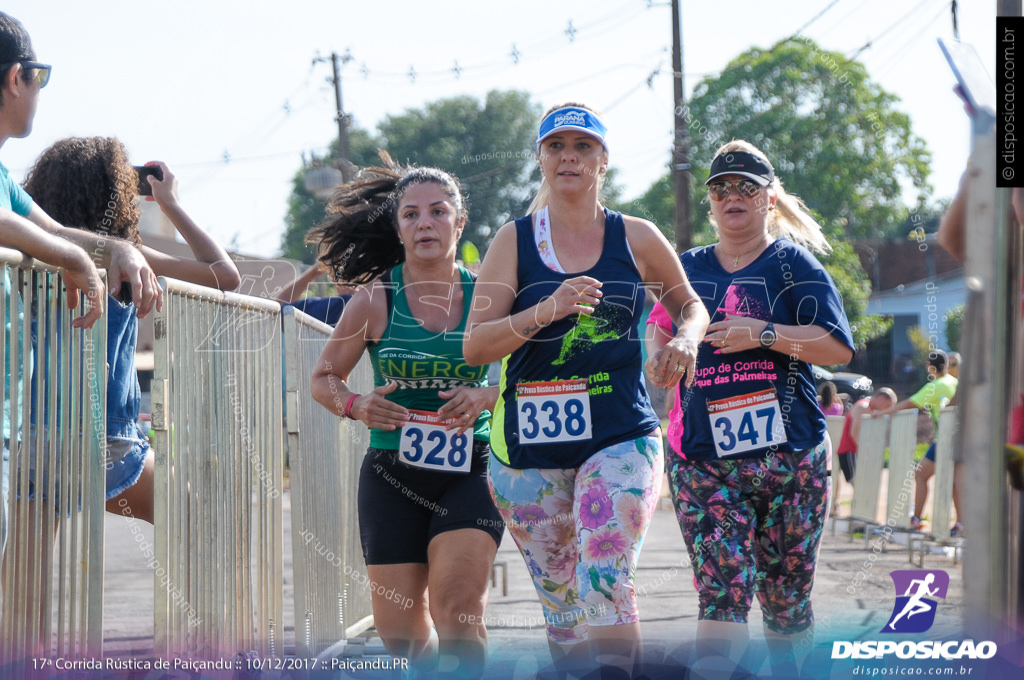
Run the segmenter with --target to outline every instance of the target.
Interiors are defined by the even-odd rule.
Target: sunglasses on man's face
[[[734,187],[740,196],[749,197],[755,196],[763,187],[755,182],[745,179],[735,182],[717,181],[709,183],[708,188],[709,195],[712,200],[719,201],[724,200],[732,191]]]
[[[38,82],[40,88],[44,88],[49,81],[52,69],[51,65],[41,63],[32,61],[18,61],[16,62],[11,62],[0,65],[0,72],[6,72],[8,68],[16,64],[20,64],[25,72],[27,81],[34,80]],[[35,70],[34,74],[28,75],[31,70]]]

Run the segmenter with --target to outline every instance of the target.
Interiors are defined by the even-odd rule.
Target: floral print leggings
[[[543,608],[549,640],[565,645],[586,640],[588,624],[598,626],[635,623],[639,620],[633,580],[642,541],[657,503],[663,472],[662,439],[660,429],[649,435],[604,448],[576,469],[515,469],[506,466],[491,454],[488,479],[497,506],[523,556],[532,577]]]

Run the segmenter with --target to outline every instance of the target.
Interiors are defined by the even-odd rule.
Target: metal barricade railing
[[[953,561],[957,563],[963,539],[949,534],[951,516],[955,470],[953,451],[957,426],[957,406],[942,408],[935,436],[936,443],[931,524],[930,531],[919,539],[909,542],[909,561],[914,562],[915,547],[918,552],[918,566],[923,568],[924,558],[928,548],[932,546],[953,546]],[[959,516],[956,521],[963,521]]]
[[[87,330],[72,329],[71,322],[82,310],[67,310],[62,277],[57,269],[37,262],[18,252],[0,248],[0,354],[3,358],[4,444],[9,450],[9,488],[3,500],[6,537],[0,574],[3,592],[2,619],[0,623],[0,659],[11,665],[30,657],[95,658],[102,654],[104,508],[105,498],[106,342],[105,316]],[[9,664],[4,671],[19,672]]]
[[[883,551],[893,532],[910,530],[910,502],[913,497],[914,461],[916,434],[917,409],[908,409],[880,418],[864,415],[860,430],[851,519],[848,530],[851,536],[856,526],[863,526],[866,548],[874,530],[881,528],[884,539],[882,545]],[[884,510],[880,518],[878,511],[884,467],[888,467]],[[886,431],[888,431],[888,464],[885,463]]]
[[[877,511],[884,459],[884,452],[890,417],[874,418],[865,414],[862,418],[859,434],[855,476],[853,482],[854,491],[848,528],[851,541],[855,525],[877,524]]]
[[[317,361],[331,333],[331,328],[290,307],[283,310],[284,346],[286,381],[286,416],[291,492],[293,570],[294,574],[296,656],[311,657],[360,633],[372,624],[372,609],[358,533],[356,491],[362,454],[369,442],[366,427],[339,418],[315,402],[310,395],[310,379]],[[372,367],[365,356],[352,373],[348,382],[358,393],[372,390]]]
[[[250,651],[266,658],[282,655],[283,545],[282,508],[283,477],[282,370],[279,303],[218,291],[161,277],[165,297],[163,309],[155,318],[155,368],[151,391],[156,466],[154,587],[155,595],[154,647],[158,656],[219,659]]]
[[[892,529],[906,531],[911,529],[910,520],[914,514],[923,514],[924,508],[912,509],[914,494],[916,433],[917,429],[917,411],[912,409],[899,412],[891,416],[886,507],[884,522]]]

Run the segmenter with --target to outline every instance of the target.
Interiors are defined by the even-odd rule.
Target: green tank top
[[[380,341],[369,344],[375,388],[394,381],[399,386],[386,398],[409,409],[436,412],[445,402],[437,392],[455,387],[487,387],[487,366],[471,366],[463,359],[462,346],[475,281],[468,270],[459,266],[464,298],[463,313],[460,323],[454,330],[437,333],[425,329],[411,312],[403,285],[403,265],[399,265],[390,271],[392,281],[384,283],[395,292],[390,298],[388,323]],[[398,449],[402,430],[391,431],[371,429],[370,446],[383,449]],[[473,439],[485,441],[489,439],[491,413],[485,410],[474,424]]]

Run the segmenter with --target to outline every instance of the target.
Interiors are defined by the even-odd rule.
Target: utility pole
[[[344,182],[349,182],[353,177],[353,165],[350,160],[350,152],[347,128],[348,121],[343,109],[341,83],[341,76],[339,62],[343,65],[353,59],[347,50],[344,55],[339,55],[335,52],[331,53],[330,59],[333,69],[333,77],[331,81],[334,85],[336,101],[336,120],[338,127],[339,155],[338,166],[342,174]],[[313,64],[328,61],[323,57],[318,56],[313,59]]]
[[[1002,140],[997,122],[972,116],[971,156],[967,172],[966,222],[971,225],[971,236],[966,238],[967,312],[964,324],[964,354],[969,358],[962,370],[965,399],[958,398],[959,421],[958,446],[964,457],[961,495],[964,500],[965,525],[982,529],[971,534],[971,549],[963,558],[964,634],[1008,646],[1020,642],[1010,622],[1020,621],[1024,606],[1022,583],[1024,518],[1018,493],[1007,484],[1007,463],[1012,460],[1006,437],[1006,415],[1010,408],[1007,396],[1015,393],[1012,377],[1019,368],[1015,349],[1022,329],[1014,319],[1012,293],[1022,274],[1014,256],[1016,243],[1011,225],[1010,189],[994,189]],[[997,0],[997,17],[1021,17],[1021,0]],[[996,62],[997,72],[1013,65],[1000,63],[1004,53],[1000,46]],[[1003,103],[1000,91],[997,106]]]
[[[672,160],[672,173],[675,203],[675,220],[674,229],[677,251],[683,253],[692,246],[692,235],[690,193],[690,170],[688,129],[684,93],[684,83],[682,49],[682,18],[680,0],[672,0],[673,41],[674,137]]]
[[[997,0],[997,16],[1021,16],[1022,8],[1021,0]]]

